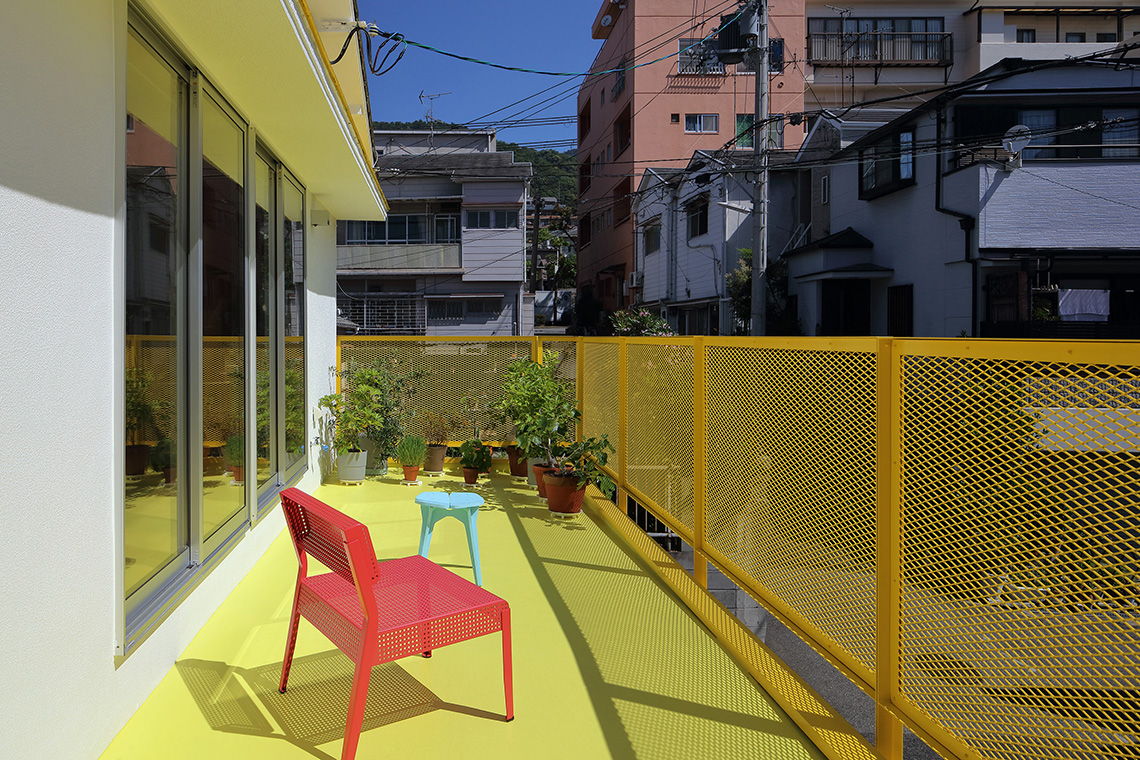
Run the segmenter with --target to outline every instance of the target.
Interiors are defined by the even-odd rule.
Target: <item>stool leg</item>
[[[467,512],[464,522],[466,530],[469,551],[472,561],[476,585],[482,586],[478,538],[476,522],[478,513],[478,508],[470,508]]]
[[[427,557],[433,531],[433,528],[436,517],[432,508],[426,505],[421,505],[422,522],[419,549],[418,554],[426,558]]]

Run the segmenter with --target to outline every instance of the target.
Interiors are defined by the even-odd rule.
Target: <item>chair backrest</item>
[[[355,584],[354,567],[358,576],[367,583],[372,584],[379,578],[379,570],[370,536],[366,526],[296,488],[291,488],[281,492],[281,502],[292,539],[299,556],[306,554],[317,560],[349,582]]]

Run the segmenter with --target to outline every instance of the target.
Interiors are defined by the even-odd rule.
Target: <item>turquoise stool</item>
[[[444,517],[451,516],[463,522],[466,529],[467,540],[472,561],[476,586],[482,586],[476,521],[479,509],[484,503],[484,499],[477,494],[462,492],[451,493],[435,491],[423,493],[417,496],[415,502],[421,506],[422,522],[419,554],[426,558],[430,544],[435,523]]]

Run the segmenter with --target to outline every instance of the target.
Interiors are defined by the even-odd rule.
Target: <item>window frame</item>
[[[709,233],[709,216],[710,196],[706,194],[700,194],[690,199],[685,203],[686,239],[691,240]]]
[[[897,131],[858,151],[859,175],[858,197],[862,200],[871,200],[916,184],[916,173],[915,129],[913,125]]]
[[[684,117],[684,132],[687,134],[719,134],[719,113],[686,113]],[[707,129],[707,122],[711,117],[713,124],[711,129]],[[693,119],[694,128],[690,128],[690,119]]]

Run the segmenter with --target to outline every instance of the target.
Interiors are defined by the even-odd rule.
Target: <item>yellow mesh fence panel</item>
[[[203,395],[203,442],[205,446],[214,447],[224,446],[228,436],[244,434],[244,339],[239,337],[204,337],[202,349]]]
[[[629,339],[626,343],[627,406],[626,475],[628,483],[649,499],[659,514],[671,518],[674,525],[682,527],[681,533],[690,536],[693,532],[693,341],[665,345],[640,343]]]
[[[176,439],[177,412],[177,339],[170,336],[127,335],[126,340],[126,368],[130,370],[141,370],[147,384],[147,400],[153,403],[157,409],[156,422],[162,437]],[[138,442],[152,445],[158,441],[151,430]]]
[[[470,436],[474,427],[478,428],[484,440],[495,442],[513,440],[513,427],[493,428],[488,406],[500,396],[503,372],[514,361],[531,356],[531,341],[524,338],[473,338],[454,340],[427,338],[403,340],[386,337],[341,337],[340,342],[341,367],[347,367],[352,361],[364,366],[382,359],[396,358],[401,372],[421,371],[425,374],[408,404],[411,414],[406,426],[409,433],[422,434],[422,420],[425,413],[463,415],[472,428],[455,434],[458,442]]]
[[[902,523],[901,686],[918,720],[929,720],[991,758],[1140,757],[1140,625],[1137,612],[1140,581],[1140,374],[1135,347],[1105,347],[1106,356],[1132,356],[1129,365],[1068,363],[1064,345],[1033,344],[1034,360],[953,356],[943,343],[924,356],[923,341],[910,341],[901,366]]]
[[[606,433],[616,452],[610,455],[610,469],[616,472],[619,453],[622,445],[619,433],[619,365],[620,351],[617,343],[596,343],[585,341],[579,347],[584,353],[583,421],[582,428],[583,437],[599,437]]]
[[[742,581],[775,598],[797,617],[805,632],[870,681],[875,658],[875,353],[866,352],[777,349],[716,344],[707,346],[707,454],[706,543],[709,548],[740,570]]]
[[[572,401],[576,400],[577,378],[577,342],[565,340],[541,340],[541,346],[544,351],[554,352],[557,358],[558,368],[555,376],[567,381],[567,392],[568,400]]]

